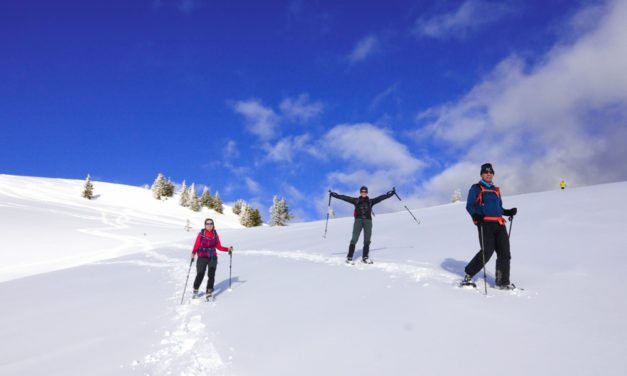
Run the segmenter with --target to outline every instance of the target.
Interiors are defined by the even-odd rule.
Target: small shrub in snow
[[[83,197],[90,200],[93,198],[93,185],[91,181],[90,175],[88,174],[85,182],[83,188],[82,197]]]

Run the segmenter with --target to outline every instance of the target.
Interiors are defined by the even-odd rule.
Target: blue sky
[[[448,202],[455,189],[465,191],[478,178],[480,163],[493,162],[497,182],[506,194],[555,189],[563,178],[571,187],[626,179],[627,103],[627,1],[497,1],[475,0],[437,1],[286,1],[282,2],[177,0],[113,1],[55,1],[3,2],[0,6],[0,92],[0,173],[82,179],[89,173],[96,180],[135,185],[151,184],[159,172],[175,181],[208,186],[228,203],[242,198],[260,209],[265,219],[274,194],[284,197],[300,221],[325,218],[327,189],[357,195],[359,186],[368,185],[373,197],[395,186],[411,208]],[[378,211],[404,210],[390,199]],[[338,202],[333,204],[339,215],[349,214],[351,209]]]

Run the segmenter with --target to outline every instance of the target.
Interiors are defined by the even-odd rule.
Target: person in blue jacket
[[[484,267],[484,251],[485,255],[485,263],[487,263],[495,251],[497,255],[496,268],[496,287],[500,289],[511,289],[515,287],[510,281],[510,261],[511,257],[508,233],[506,229],[504,215],[510,218],[517,214],[517,208],[503,209],[500,191],[493,183],[494,169],[490,163],[486,163],[481,166],[481,180],[470,188],[467,200],[466,209],[471,216],[478,229],[480,243],[482,248],[465,267],[465,277],[461,285],[474,285],[472,278]]]

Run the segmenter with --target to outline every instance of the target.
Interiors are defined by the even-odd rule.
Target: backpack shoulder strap
[[[493,185],[493,189],[487,189],[483,184],[477,183],[473,185],[475,185],[479,186],[480,190],[480,191],[475,202],[480,204],[478,205],[482,205],[482,201],[483,193],[487,191],[490,192],[495,192],[498,198],[500,199],[500,191],[499,187]]]
[[[474,186],[472,187],[476,186],[479,188],[480,192],[479,192],[475,201],[475,204],[479,203],[479,206],[483,205],[482,204],[482,196],[485,189],[482,184],[478,183],[476,183],[472,185]]]

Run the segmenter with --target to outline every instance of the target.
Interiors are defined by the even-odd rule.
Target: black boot
[[[476,285],[473,281],[471,276],[470,275],[466,274],[464,278],[460,283],[460,286],[469,286],[476,287]]]
[[[352,261],[355,249],[355,244],[350,244],[347,256],[347,261]]]
[[[362,261],[367,264],[371,264],[373,263],[372,260],[369,259],[369,242],[368,244],[364,244],[362,257]]]

